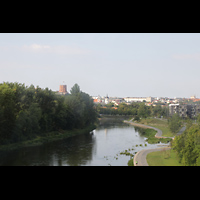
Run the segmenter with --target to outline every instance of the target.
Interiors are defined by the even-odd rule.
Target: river
[[[23,148],[17,150],[13,150],[5,153],[1,153],[0,158],[0,166],[111,166],[127,166],[131,156],[121,155],[120,152],[124,152],[126,150],[133,154],[142,149],[158,148],[157,144],[149,144],[145,141],[145,137],[140,133],[139,134],[138,128],[119,122],[109,122],[109,120],[104,120],[109,123],[106,123],[102,122],[100,126],[96,129],[91,132],[75,136],[59,141],[50,142],[40,146],[36,146]]]

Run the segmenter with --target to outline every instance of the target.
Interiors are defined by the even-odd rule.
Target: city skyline
[[[198,86],[200,82],[199,76],[200,70],[199,66],[200,62],[200,33],[60,33],[53,34],[47,33],[0,33],[0,67],[1,71],[0,78],[0,82],[14,82],[25,83],[28,87],[32,84],[43,88],[47,87],[53,91],[57,91],[64,81],[69,91],[76,82],[80,86],[81,90],[93,96],[106,96],[106,95],[118,97],[176,97],[188,98],[193,95],[200,96],[200,92]]]

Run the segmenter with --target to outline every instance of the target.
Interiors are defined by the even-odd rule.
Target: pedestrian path
[[[164,149],[168,149],[166,150],[170,149],[170,147],[166,147],[164,148],[160,148],[150,149],[144,150],[144,149],[136,153],[136,155],[134,157],[134,166],[149,166],[146,159],[147,154],[152,153],[150,152],[160,151]]]
[[[144,128],[148,128],[156,130],[157,132],[155,136],[157,138],[171,138],[173,137],[168,137],[162,136],[162,131],[160,129],[147,125],[137,123],[133,122],[131,122],[132,118],[130,121],[124,120],[125,123],[128,123],[134,126],[136,126]]]
[[[134,164],[134,166],[148,166],[148,164],[146,158],[147,154],[155,151],[160,151],[167,148],[168,149],[170,149],[170,147],[168,147],[162,148],[164,147],[160,148],[150,149],[144,150],[144,149],[136,153],[133,160]],[[134,126],[137,126],[145,128],[150,128],[156,130],[157,132],[155,136],[155,137],[160,138],[170,138],[174,139],[175,136],[173,137],[166,137],[162,136],[162,131],[160,129],[150,126],[142,124],[140,124],[132,122],[132,119],[129,121],[126,120],[123,122],[128,123]],[[186,127],[185,126],[181,128],[181,130],[175,135],[180,135],[181,134],[185,131]]]

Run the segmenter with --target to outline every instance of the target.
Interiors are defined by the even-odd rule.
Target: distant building
[[[190,117],[188,118],[193,118],[197,117],[198,114],[200,114],[200,105],[198,104],[181,104],[183,105],[177,104],[170,104],[169,107],[169,115],[171,116],[177,113],[180,117],[185,118]]]
[[[193,98],[193,102],[195,102],[200,101],[200,99],[196,99],[198,98],[194,99]]]
[[[105,104],[108,104],[109,103],[109,99],[108,94],[105,98]]]
[[[186,118],[186,117],[190,117],[190,112],[189,114],[190,108],[190,106],[186,104],[182,105],[178,104],[170,104],[169,107],[169,115],[171,116],[175,114],[177,114],[181,117]]]
[[[92,98],[94,103],[102,103],[102,97],[101,99],[100,95],[96,96],[93,96]]]
[[[200,105],[198,104],[193,104],[191,108],[191,118],[197,117],[200,113]]]
[[[59,90],[59,94],[64,95],[68,94],[67,93],[67,85],[60,85]]]
[[[111,102],[118,106],[119,104],[123,102],[123,99],[121,98],[117,98],[119,99],[113,99]]]
[[[123,99],[127,102],[144,102],[142,101],[147,102],[152,102],[153,98],[151,97],[127,97]]]
[[[195,94],[194,96],[191,96],[190,99],[196,99],[196,98]]]
[[[98,103],[98,99],[93,99],[94,104],[95,103]]]

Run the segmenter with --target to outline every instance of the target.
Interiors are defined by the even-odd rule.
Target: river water
[[[158,148],[157,144],[149,144],[145,141],[145,137],[133,126],[128,125],[117,122],[118,123],[110,123],[106,124],[102,123],[98,128],[89,133],[82,134],[59,141],[50,142],[40,146],[28,147],[8,152],[1,154],[0,159],[0,166],[110,166],[126,166],[131,157],[132,156],[120,155],[120,152],[124,152],[126,150],[133,154],[142,149]]]

